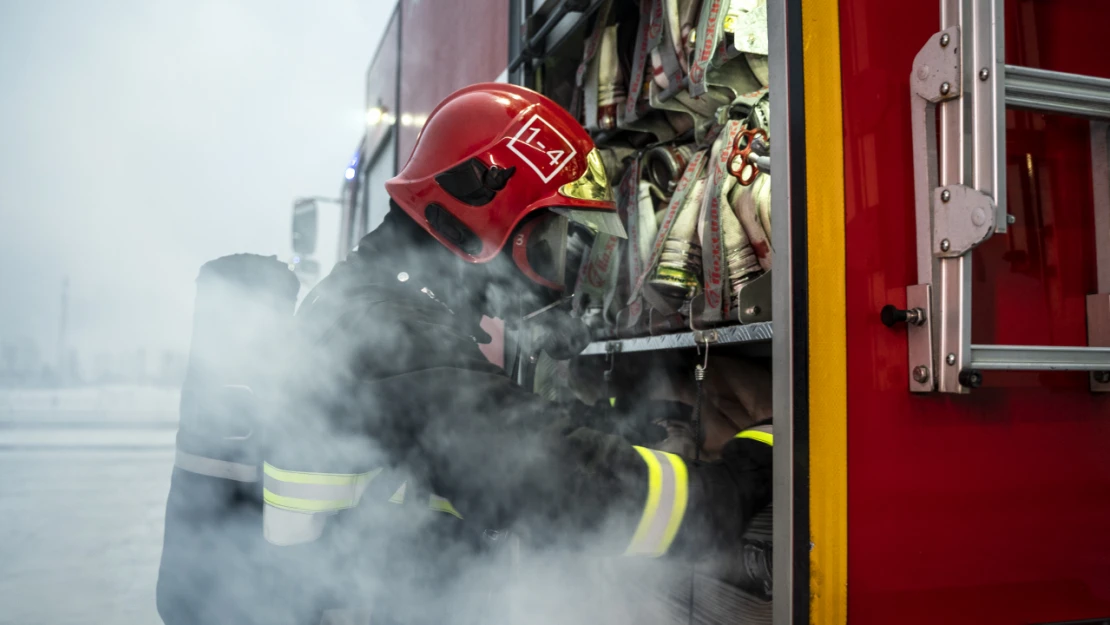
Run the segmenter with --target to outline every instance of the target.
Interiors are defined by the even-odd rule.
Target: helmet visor
[[[627,238],[627,234],[618,214],[613,211],[576,209],[554,207],[549,210],[555,213],[564,216],[570,221],[584,226],[594,233],[606,234],[620,238]]]

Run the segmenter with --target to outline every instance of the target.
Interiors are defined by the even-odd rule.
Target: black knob
[[[973,389],[978,388],[982,385],[983,379],[981,372],[976,370],[965,369],[960,372],[958,376],[958,381],[962,386]]]
[[[925,319],[925,314],[922,308],[901,309],[889,304],[882,308],[881,313],[881,322],[888,327],[892,327],[898,323],[909,323],[915,325],[921,325]]]
[[[907,319],[907,310],[897,308],[893,305],[888,304],[883,307],[881,311],[881,317],[882,323],[888,327],[892,327],[896,324],[905,322]]]

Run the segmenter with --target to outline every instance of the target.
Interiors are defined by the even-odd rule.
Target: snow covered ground
[[[0,390],[0,491],[0,623],[57,625],[80,624],[160,624],[154,605],[154,590],[160,553],[165,499],[172,467],[178,393],[170,389],[113,387],[59,390]]]

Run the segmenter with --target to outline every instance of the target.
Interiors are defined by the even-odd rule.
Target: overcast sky
[[[335,196],[363,129],[364,76],[395,0],[68,0],[0,0],[0,338],[34,337],[49,360],[56,351],[61,279],[68,274],[71,285],[70,341],[90,359],[97,351],[186,349],[195,275],[201,263],[228,253],[251,252],[289,256],[289,205],[298,194]]]

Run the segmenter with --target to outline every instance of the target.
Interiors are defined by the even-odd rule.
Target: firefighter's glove
[[[655,448],[668,437],[668,429],[661,424],[672,421],[688,421],[690,416],[690,408],[682,403],[667,401],[646,400],[636,401],[626,406],[617,405],[613,433],[621,436],[634,444]]]
[[[689,464],[691,483],[691,504],[676,546],[680,552],[689,556],[700,557],[724,550],[729,551],[738,548],[742,536],[754,516],[772,502],[772,447],[769,436],[754,434],[758,428],[744,431],[724,446],[720,460],[707,463],[694,462]]]
[[[533,345],[539,350],[546,352],[550,357],[556,360],[568,360],[580,354],[589,344],[591,340],[589,329],[579,318],[562,309],[552,309],[543,313],[536,317],[532,330]]]
[[[647,411],[639,410],[631,412],[619,407],[612,407],[603,402],[598,402],[585,410],[577,421],[578,425],[609,434],[619,436],[630,444],[650,447],[667,437],[666,429],[653,422],[657,412],[666,408],[653,406],[654,410]],[[659,402],[647,402],[651,405]]]

